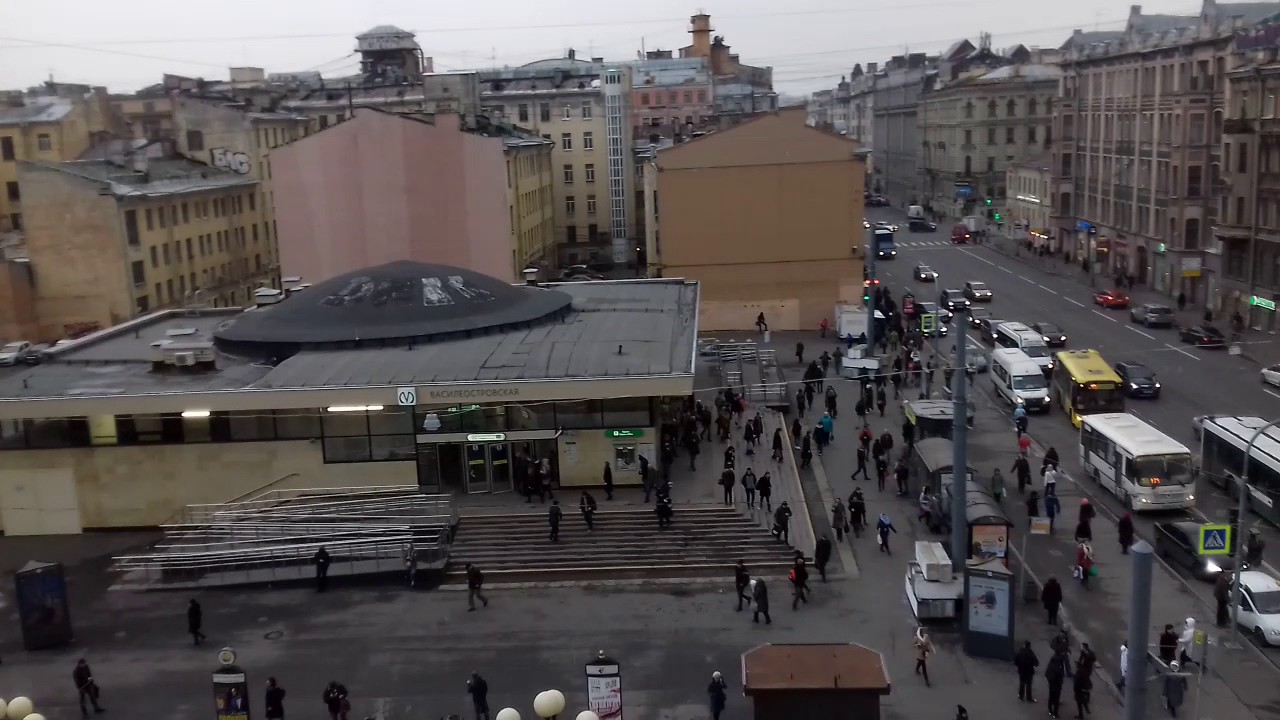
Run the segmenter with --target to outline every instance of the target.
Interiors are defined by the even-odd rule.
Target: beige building
[[[20,177],[27,191],[27,249],[34,276],[39,339],[47,341],[111,326],[158,309],[193,305],[236,306],[252,303],[255,290],[272,285],[275,278],[268,261],[268,243],[259,230],[264,209],[256,193],[258,182],[243,174],[212,169],[185,159],[151,159],[143,148],[126,158],[55,163],[22,162]]]
[[[174,100],[160,88],[156,88],[129,95],[112,95],[110,101],[113,109],[127,126],[129,136],[137,139],[154,140],[174,138],[175,131],[173,114]]]
[[[18,180],[18,164],[23,161],[54,162],[76,159],[93,145],[89,103],[78,97],[36,96],[20,93],[10,93],[0,97],[0,188],[0,232],[22,229],[25,225],[22,189]]]
[[[1010,235],[1016,239],[1030,241],[1037,247],[1045,247],[1056,250],[1049,242],[1051,220],[1053,216],[1052,204],[1054,180],[1050,156],[1043,155],[1037,158],[1016,161],[1007,167],[1005,180],[1006,196],[1004,200],[1002,220]]]
[[[856,142],[806,125],[806,108],[799,107],[763,115],[733,128],[659,151],[645,170],[645,187],[653,201],[646,202],[648,275],[697,280],[701,287],[700,330],[742,330],[751,328],[762,311],[772,330],[815,329],[825,317],[830,321],[836,301],[861,299],[861,259],[864,249],[862,201],[866,170]]]

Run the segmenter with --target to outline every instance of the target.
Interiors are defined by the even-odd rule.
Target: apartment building
[[[27,252],[34,276],[38,338],[46,341],[111,326],[157,309],[195,305],[236,306],[252,302],[257,289],[276,286],[268,254],[269,246],[259,229],[265,209],[257,192],[259,183],[250,175],[210,167],[184,158],[159,158],[160,147],[131,144],[125,150],[108,152],[111,158],[62,162],[22,161],[19,172],[26,194]]]
[[[18,177],[18,166],[23,161],[55,162],[75,159],[90,148],[94,141],[88,101],[81,97],[45,96],[13,91],[0,95],[0,187],[0,233],[24,228],[23,190]]]
[[[630,119],[633,135],[637,141],[659,142],[659,138],[689,137],[693,132],[707,129],[714,121],[714,91],[708,58],[672,58],[672,51],[648,51],[645,60],[631,63],[633,83],[629,103]]]
[[[824,129],[834,130],[833,120],[836,89],[824,89],[812,93],[807,104],[807,122],[812,126]],[[848,83],[842,80],[843,85]]]
[[[566,57],[538,61],[516,68],[480,72],[480,101],[484,112],[554,142],[551,159],[556,180],[553,192],[555,209],[554,227],[559,246],[558,265],[588,264],[604,269],[634,262],[636,241],[634,215],[635,178],[631,116],[627,103],[633,92],[630,67],[606,64],[599,57],[589,61],[578,60],[572,50]]]
[[[920,140],[918,125],[918,107],[926,77],[933,69],[934,60],[922,52],[892,57],[882,70],[875,73],[872,93],[874,134],[872,185],[872,192],[884,194],[892,204],[903,207],[916,201],[922,193],[922,183],[918,165]]]
[[[1004,182],[1006,193],[1002,210],[1004,224],[1015,239],[1029,241],[1036,247],[1057,252],[1061,249],[1051,244],[1051,220],[1054,213],[1052,203],[1054,194],[1052,190],[1054,182],[1051,156],[1047,154],[1015,161],[1008,165]]]
[[[1222,132],[1234,34],[1280,12],[1280,3],[1221,4],[1206,0],[1198,16],[1144,15],[1140,6],[1132,6],[1125,30],[1116,34],[1074,33],[1064,46],[1062,96],[1055,114],[1055,173],[1061,180],[1055,230],[1077,257],[1085,257],[1096,274],[1125,274],[1171,296],[1183,291],[1192,303],[1221,308],[1222,251],[1211,229],[1221,221],[1218,197],[1222,189]]]
[[[168,139],[174,138],[173,100],[159,85],[133,94],[118,94],[110,96],[110,104],[128,128],[127,135],[137,139],[153,140]]]
[[[724,36],[714,35],[710,14],[700,13],[691,16],[688,30],[692,43],[679,50],[679,58],[704,58],[708,62],[714,85],[714,107],[717,123],[722,128],[729,127],[759,112],[769,112],[778,109],[777,93],[773,90],[772,67],[754,66],[741,62],[740,58],[725,41]]]

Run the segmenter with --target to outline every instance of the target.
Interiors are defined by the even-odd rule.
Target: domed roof
[[[511,284],[467,269],[409,261],[399,261],[344,274],[311,286],[279,304],[240,314],[220,325],[214,331],[215,342],[231,351],[245,351],[256,345],[272,346],[271,355],[293,354],[280,346],[291,346],[295,352],[305,346],[341,345],[347,347],[352,343],[427,340],[434,336],[475,331],[557,317],[571,305],[572,297],[558,290]]]

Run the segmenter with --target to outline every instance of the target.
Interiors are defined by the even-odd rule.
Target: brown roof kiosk
[[[881,717],[880,698],[891,693],[891,685],[883,657],[878,651],[853,643],[838,644],[764,644],[742,655],[743,694],[752,699],[755,720],[792,720],[796,718],[822,718],[832,720],[877,720]]]

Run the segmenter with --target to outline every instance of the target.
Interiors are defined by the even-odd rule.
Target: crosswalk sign
[[[1199,555],[1226,555],[1230,553],[1232,525],[1200,525],[1199,530]]]

